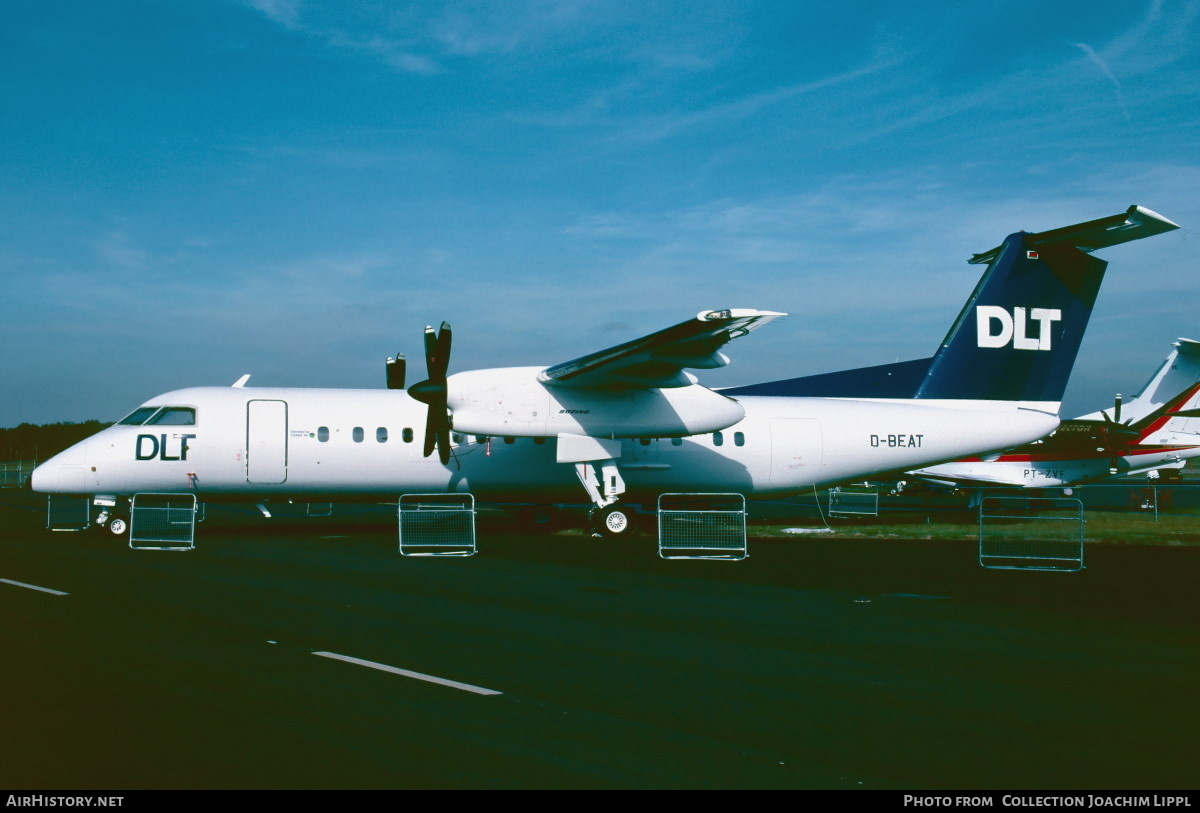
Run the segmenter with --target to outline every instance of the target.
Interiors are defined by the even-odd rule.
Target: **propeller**
[[[1110,422],[1120,423],[1122,401],[1122,397],[1120,393],[1117,393],[1115,397],[1114,408],[1114,414],[1112,418],[1109,418],[1108,414],[1102,411],[1102,415],[1105,417],[1106,421],[1112,421]]]
[[[1132,418],[1121,423],[1122,396],[1118,393],[1115,397],[1113,413],[1111,417],[1107,412],[1101,411],[1104,421],[1103,428],[1106,436],[1121,441],[1135,439],[1141,434],[1133,424]]]
[[[1132,419],[1122,424],[1121,419],[1122,396],[1118,393],[1115,397],[1113,412],[1111,417],[1106,411],[1101,411],[1104,423],[1100,430],[1100,435],[1102,446],[1096,451],[1107,452],[1111,455],[1110,464],[1110,473],[1115,474],[1118,470],[1119,451],[1126,445],[1127,441],[1135,440],[1140,436],[1140,432],[1131,426]]]
[[[410,386],[408,390],[409,395],[428,406],[423,453],[427,458],[437,448],[441,462],[445,464],[449,462],[451,452],[450,445],[450,421],[448,407],[447,372],[452,336],[452,331],[449,323],[443,322],[437,332],[430,326],[426,326],[424,337],[427,379]]]

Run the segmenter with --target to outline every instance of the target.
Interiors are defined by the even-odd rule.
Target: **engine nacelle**
[[[448,378],[448,403],[456,432],[486,436],[554,437],[562,433],[606,438],[683,436],[717,431],[733,425],[744,417],[744,408],[737,402],[700,385],[659,389],[590,389],[547,385],[536,380],[543,367],[493,369],[458,373]]]

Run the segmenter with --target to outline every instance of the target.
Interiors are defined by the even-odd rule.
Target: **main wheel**
[[[593,512],[592,519],[593,528],[602,535],[606,537],[619,537],[628,535],[633,527],[631,516],[625,507],[614,504],[597,509]]]

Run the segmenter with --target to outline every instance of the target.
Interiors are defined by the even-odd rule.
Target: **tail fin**
[[[1009,236],[999,250],[983,259],[990,259],[989,267],[940,347],[914,397],[921,398],[1008,400],[1053,404],[1049,411],[1057,411],[1093,308],[1108,263],[1069,246],[1055,245],[1031,249],[1033,235],[1019,233]],[[984,261],[977,256],[971,262]]]
[[[1175,223],[1134,205],[1123,214],[1040,233],[1017,233],[1009,236],[1000,247],[971,258],[970,263],[990,263],[987,270],[935,356],[914,397],[1021,401],[1041,403],[1049,412],[1058,410],[1108,263],[1089,254],[1094,250],[1178,228]]]
[[[1123,405],[1121,412],[1126,422],[1139,421],[1158,410],[1191,385],[1200,382],[1200,342],[1180,337],[1174,342],[1172,351],[1133,399]],[[1099,411],[1078,417],[1078,420],[1103,420],[1103,413]]]
[[[1148,442],[1151,437],[1159,432],[1167,429],[1167,425],[1174,419],[1188,419],[1177,430],[1181,432],[1194,432],[1195,428],[1189,425],[1200,416],[1200,382],[1194,381],[1173,398],[1147,415],[1132,422],[1129,428],[1138,433],[1138,442]]]
[[[988,267],[933,358],[722,390],[727,395],[781,395],[817,397],[957,399],[1034,402],[1042,409],[1056,413],[1077,355],[1107,263],[1090,255],[1091,251],[1179,228],[1176,224],[1147,209],[1133,205],[1124,213],[1041,233],[1016,232],[995,249],[972,256],[970,264],[988,263]]]

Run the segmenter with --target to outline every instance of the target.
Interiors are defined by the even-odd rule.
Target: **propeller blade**
[[[445,379],[447,371],[452,339],[452,333],[451,326],[444,321],[437,336],[434,360],[431,364],[430,371],[431,378]]]
[[[1113,422],[1120,423],[1121,419],[1122,396],[1119,392],[1115,397]]]
[[[424,340],[427,374],[427,379],[411,386],[408,391],[411,397],[428,405],[425,430],[423,451],[424,457],[429,457],[436,447],[442,464],[448,463],[451,455],[450,436],[450,422],[448,408],[447,372],[452,339],[452,331],[449,323],[443,322],[437,332],[430,326],[425,327]]]
[[[386,384],[388,389],[396,389],[403,390],[405,385],[406,365],[406,361],[403,355],[398,353],[395,357],[388,357],[386,364]]]
[[[427,413],[426,425],[424,439],[423,456],[428,457],[432,454],[436,444],[437,433],[437,429],[434,425],[435,417],[435,407],[431,404]]]
[[[424,334],[425,357],[427,372],[432,379],[433,365],[433,360],[436,350],[437,338],[434,329],[430,326],[426,326]]]
[[[441,463],[444,465],[449,462],[451,453],[450,438],[450,430],[447,422],[444,421],[439,427],[437,433],[437,446]]]

